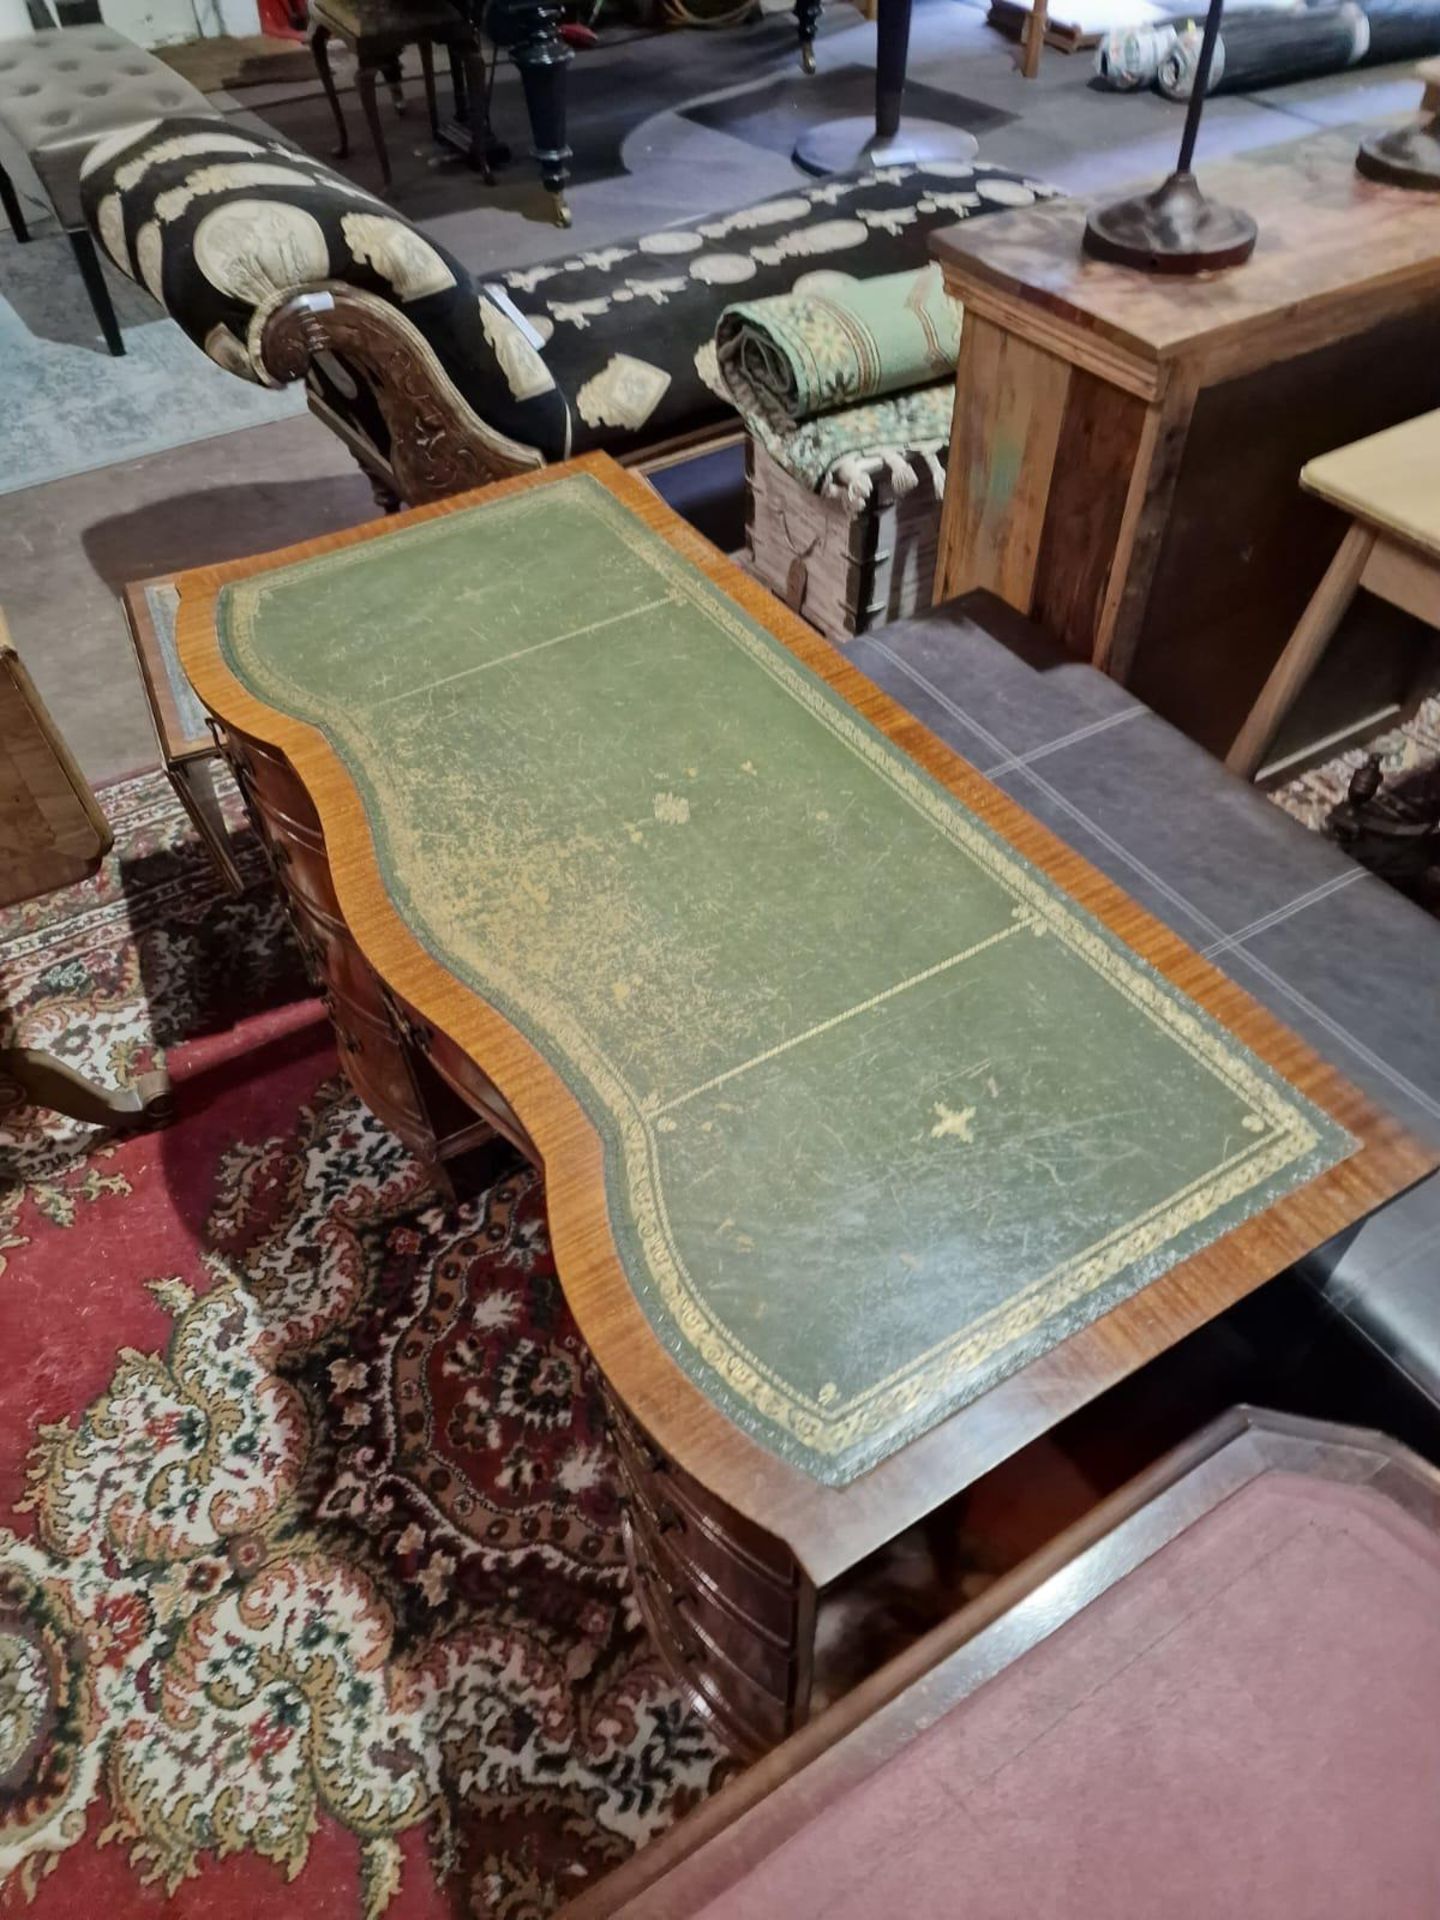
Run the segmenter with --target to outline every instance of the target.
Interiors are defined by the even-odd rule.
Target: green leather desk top
[[[514,1024],[555,1065],[603,1137],[612,1235],[654,1332],[703,1391],[765,1446],[831,1485],[844,1482],[1195,1251],[1355,1149],[1353,1141],[967,811],[597,482],[578,474],[227,587],[219,605],[223,657],[252,694],[322,729],[361,793],[392,902],[424,947]]]

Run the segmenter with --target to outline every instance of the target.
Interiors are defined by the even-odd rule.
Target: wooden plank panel
[[[1120,539],[1134,471],[1139,459],[1149,410],[1143,401],[1078,368],[1072,372],[1068,399],[1054,461],[1054,471],[1035,581],[1034,617],[1079,657],[1091,658]]]
[[[987,322],[967,315],[962,333],[935,598],[937,602],[978,587],[988,588],[1022,612],[1030,613],[1036,568],[1071,371],[1068,364]]]

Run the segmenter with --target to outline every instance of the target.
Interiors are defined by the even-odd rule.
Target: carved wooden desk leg
[[[574,52],[560,37],[561,10],[549,0],[526,0],[512,11],[515,30],[510,53],[520,73],[531,127],[533,147],[546,189],[552,195],[556,224],[567,228],[572,222],[565,194],[572,151],[566,141],[566,70]]]
[[[315,25],[311,37],[311,51],[326,99],[330,106],[337,128],[338,143],[334,151],[334,158],[348,158],[348,132],[330,64],[329,49],[331,30],[323,25]]]

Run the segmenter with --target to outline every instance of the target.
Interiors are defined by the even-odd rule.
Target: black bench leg
[[[0,202],[3,206],[13,234],[17,241],[26,242],[31,238],[20,203],[8,173],[0,166]]]
[[[112,356],[124,356],[126,349],[104,277],[102,266],[89,233],[82,230],[69,230],[67,235],[94,311]]]

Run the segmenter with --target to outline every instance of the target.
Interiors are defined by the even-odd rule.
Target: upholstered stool
[[[329,40],[336,36],[351,49],[357,63],[356,86],[386,185],[392,179],[388,152],[378,112],[376,93],[377,75],[386,77],[397,113],[403,110],[401,56],[405,47],[414,43],[419,50],[431,132],[439,134],[432,47],[438,42],[450,48],[452,67],[461,62],[469,69],[460,88],[479,85],[478,46],[468,21],[443,0],[310,0],[311,46],[319,76],[336,122],[338,135],[337,158],[348,155],[348,134],[329,59]]]
[[[0,41],[0,120],[32,165],[71,244],[93,308],[112,354],[123,354],[124,344],[81,204],[80,170],[87,153],[108,135],[174,114],[212,115],[205,96],[156,58],[106,26],[84,26],[40,31],[29,37]],[[0,167],[0,198],[17,241],[31,238],[10,176]]]

